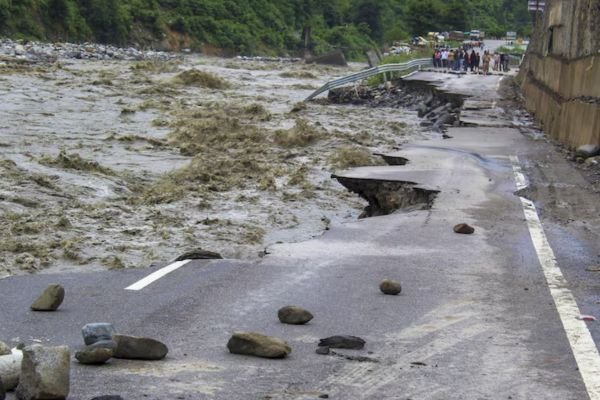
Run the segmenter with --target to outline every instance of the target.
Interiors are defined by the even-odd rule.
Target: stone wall
[[[519,81],[526,99],[526,107],[531,111],[546,133],[573,147],[588,143],[600,144],[600,0],[549,0],[545,13],[536,20],[536,28],[519,76]]]

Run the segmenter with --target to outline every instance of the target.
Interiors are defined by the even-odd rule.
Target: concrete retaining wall
[[[590,143],[600,144],[600,22],[600,0],[551,0],[542,19],[538,20],[536,29],[519,77],[522,89],[526,99],[526,106],[542,126],[545,132],[572,147]]]

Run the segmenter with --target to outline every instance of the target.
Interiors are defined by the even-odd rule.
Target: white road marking
[[[561,319],[567,337],[573,352],[578,368],[591,400],[600,400],[600,355],[585,321],[577,318],[582,314],[573,295],[568,288],[568,283],[564,277],[558,265],[553,251],[548,241],[535,207],[534,203],[520,196],[531,238],[557,310]],[[526,187],[525,178],[523,174],[517,157],[511,157],[517,188],[522,189]]]
[[[171,264],[158,270],[144,278],[129,286],[124,289],[128,290],[137,291],[141,290],[157,280],[174,271],[185,265],[192,260],[184,260],[182,261],[178,261]]]

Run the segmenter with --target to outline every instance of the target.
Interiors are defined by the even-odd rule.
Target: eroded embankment
[[[387,215],[395,212],[399,210],[422,210],[431,208],[439,192],[438,190],[429,189],[418,186],[415,182],[374,179],[356,178],[333,175],[332,178],[336,179],[351,192],[355,193],[368,202],[368,204],[358,218],[363,218]]]
[[[330,91],[327,101],[337,104],[349,104],[363,107],[414,110],[422,120],[419,125],[434,132],[444,132],[449,126],[459,126],[460,114],[464,101],[464,96],[440,91],[427,83],[418,81],[401,81],[396,81],[391,85],[382,85],[378,87],[365,86],[340,88]],[[428,209],[432,207],[439,191],[434,189],[428,189],[415,182],[361,178],[355,178],[350,175],[335,175],[331,176],[351,192],[355,193],[369,203],[358,218],[386,215],[402,210]],[[388,155],[384,153],[374,153],[383,159],[389,166],[402,166],[409,163],[409,159],[396,155]],[[449,137],[443,134],[443,138]]]
[[[445,132],[449,126],[459,126],[461,108],[464,102],[464,97],[460,95],[441,91],[425,82],[396,80],[376,87],[370,86],[344,87],[331,90],[328,96],[329,101],[336,104],[347,104],[358,105],[376,108],[382,107],[391,108],[402,108],[418,112],[418,116],[423,119],[420,126],[428,128],[435,132]]]

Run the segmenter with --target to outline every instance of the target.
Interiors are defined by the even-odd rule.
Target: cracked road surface
[[[420,72],[409,79],[428,81],[444,90],[460,93],[487,104],[478,111],[478,119],[487,112],[505,120],[498,126],[477,126],[477,122],[447,131],[453,139],[413,142],[394,154],[410,160],[405,166],[367,167],[343,172],[346,177],[408,181],[440,191],[431,209],[406,211],[334,226],[322,236],[306,242],[273,246],[261,261],[212,260],[190,262],[136,292],[124,289],[167,264],[147,269],[102,272],[21,276],[0,280],[2,299],[0,337],[28,342],[35,338],[45,344],[81,345],[80,329],[86,322],[112,322],[119,332],[153,337],[166,343],[171,351],[165,360],[156,363],[113,360],[101,368],[72,364],[71,399],[90,399],[96,395],[118,394],[127,399],[311,399],[327,397],[331,399],[552,399],[570,400],[595,399],[594,382],[584,381],[571,344],[545,277],[516,188],[514,162],[516,156],[528,183],[539,189],[533,198],[562,272],[583,313],[598,314],[596,302],[599,278],[583,269],[598,261],[599,248],[594,223],[598,221],[597,196],[577,186],[577,206],[583,211],[567,213],[574,195],[572,187],[561,191],[560,182],[583,185],[576,174],[547,142],[533,140],[510,125],[511,115],[497,109],[499,76],[465,76],[457,78]],[[270,360],[231,355],[225,346],[230,335],[236,330],[252,330],[286,339],[294,350],[286,360]],[[374,361],[354,361],[334,355],[326,356],[315,354],[319,338],[339,334],[357,335],[368,341],[363,351],[338,351],[350,356],[367,356]],[[27,307],[40,290],[53,281],[64,285],[67,296],[58,313],[33,314]],[[309,309],[316,317],[306,326],[283,325],[277,320],[277,309],[292,304]],[[399,279],[404,287],[401,296],[383,296],[377,286],[383,278]],[[476,228],[474,235],[456,235],[451,228],[464,221]],[[552,192],[554,205],[545,202],[544,184],[560,188]],[[595,340],[600,333],[593,323],[587,323]]]

